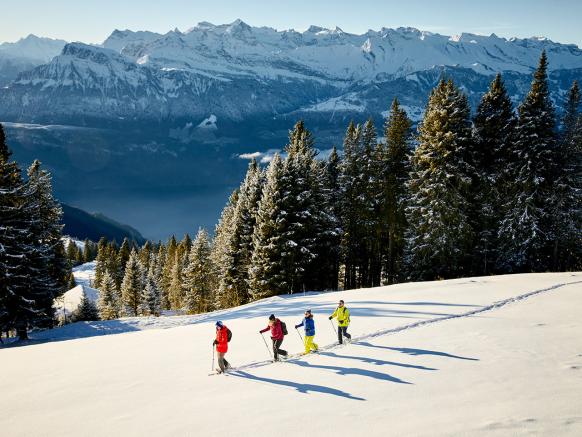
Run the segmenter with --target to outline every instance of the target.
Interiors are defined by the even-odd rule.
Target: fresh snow
[[[61,316],[63,313],[63,307],[67,317],[76,309],[77,309],[84,294],[93,302],[97,302],[99,295],[99,291],[91,287],[92,282],[95,276],[95,270],[96,262],[92,261],[73,268],[73,274],[78,285],[64,293],[64,295],[55,300],[53,307],[54,306],[57,316]],[[83,245],[82,241],[72,240],[79,246]]]
[[[134,435],[219,435],[294,436],[305,431],[318,436],[356,435],[473,436],[543,435],[582,436],[582,350],[580,340],[582,336],[582,272],[512,275],[405,284],[368,289],[274,297],[224,311],[199,315],[78,323],[33,335],[29,345],[0,349],[2,368],[0,375],[0,427],[3,435],[18,436]],[[293,328],[308,307],[314,312],[320,353],[272,365],[258,331],[266,325],[268,315],[274,313],[288,324],[289,333],[282,346],[294,355],[302,351],[299,335]],[[211,346],[216,319],[222,320],[234,332],[227,359],[237,368],[226,376],[208,377],[212,361]],[[353,343],[342,347],[333,346],[336,337],[327,318],[341,297],[351,311]]]

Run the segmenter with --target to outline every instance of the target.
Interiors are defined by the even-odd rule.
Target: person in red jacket
[[[279,360],[279,355],[286,357],[288,355],[287,351],[280,349],[280,347],[284,339],[284,334],[282,326],[282,322],[272,314],[269,317],[268,327],[265,328],[259,331],[261,334],[269,330],[271,331],[271,336],[273,347],[274,360],[277,361]]]
[[[216,337],[213,343],[216,348],[218,358],[218,362],[220,369],[216,369],[219,373],[223,373],[225,370],[230,368],[230,365],[224,357],[228,349],[228,343],[230,335],[230,330],[220,321],[216,321]]]

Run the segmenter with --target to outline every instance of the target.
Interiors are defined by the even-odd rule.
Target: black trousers
[[[283,339],[281,339],[277,340],[272,338],[274,359],[278,361],[278,355],[287,356],[288,354],[286,350],[280,349],[280,347],[283,341]]]
[[[341,345],[343,342],[342,335],[346,337],[347,339],[351,339],[351,335],[348,333],[347,332],[348,326],[338,326],[338,340]]]

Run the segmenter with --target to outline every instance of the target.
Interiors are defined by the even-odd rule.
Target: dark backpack
[[[231,333],[230,329],[227,328],[227,342],[230,342],[232,338],[232,331]]]
[[[283,334],[284,335],[288,335],[288,333],[286,325],[283,321],[280,321]]]

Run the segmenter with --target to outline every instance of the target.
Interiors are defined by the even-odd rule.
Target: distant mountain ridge
[[[97,242],[102,236],[109,240],[116,240],[119,244],[126,238],[139,244],[143,244],[145,239],[138,231],[130,226],[119,223],[99,213],[91,214],[78,208],[72,207],[65,204],[61,204],[63,211],[63,221],[64,225],[63,234],[82,240],[87,238],[92,241]]]
[[[212,229],[230,192],[239,184],[251,155],[267,158],[285,146],[289,129],[300,118],[314,134],[317,149],[328,150],[334,145],[341,146],[348,121],[362,122],[371,117],[379,130],[395,96],[413,120],[420,121],[431,91],[441,78],[449,78],[462,88],[474,109],[496,73],[501,72],[513,103],[517,106],[530,88],[532,73],[543,49],[547,52],[549,63],[549,84],[559,117],[573,79],[582,82],[582,50],[574,45],[562,44],[540,37],[522,39],[466,34],[447,36],[407,27],[369,31],[360,35],[314,26],[302,32],[250,26],[239,19],[229,24],[216,25],[203,22],[184,32],[173,30],[164,34],[146,31],[115,30],[99,47],[78,42],[64,44],[56,56],[22,72],[0,88],[0,122],[5,122],[8,138],[18,160],[26,163],[38,158],[53,171],[55,189],[60,199],[88,210],[97,209],[113,217],[131,217],[132,224],[149,236],[164,239],[172,234],[195,233],[199,225]]]
[[[79,43],[67,43],[60,54],[47,63],[20,74],[16,80],[0,91],[0,117],[12,121],[69,121],[77,117],[90,124],[96,120],[152,120],[164,122],[191,117],[198,123],[213,113],[220,119],[240,121],[250,116],[280,116],[298,111],[325,112],[332,110],[375,113],[373,99],[366,96],[368,88],[381,89],[402,78],[409,82],[418,81],[417,73],[443,68],[465,70],[486,78],[499,72],[528,76],[534,68],[543,49],[548,53],[551,71],[558,75],[570,70],[582,69],[582,50],[574,45],[556,43],[545,38],[510,39],[470,34],[449,36],[407,28],[372,30],[360,35],[346,33],[339,28],[329,29],[313,26],[301,33],[293,30],[280,31],[265,27],[252,27],[240,20],[229,24],[217,25],[203,22],[185,32],[174,30],[162,35],[152,32],[114,31],[100,47]],[[403,103],[417,107],[424,105],[416,96],[414,101]],[[463,84],[471,94],[471,87]]]

